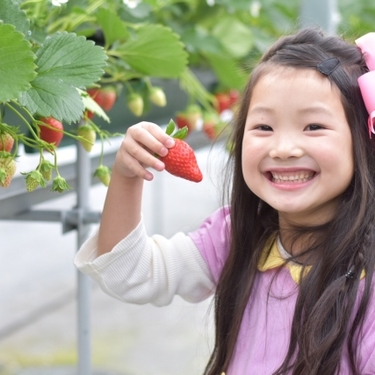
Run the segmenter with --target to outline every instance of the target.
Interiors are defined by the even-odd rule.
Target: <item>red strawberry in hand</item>
[[[171,120],[166,130],[167,134],[172,135],[175,139],[175,146],[169,149],[168,153],[165,157],[160,157],[160,160],[164,162],[166,171],[167,171],[173,175],[179,177],[195,182],[200,182],[203,177],[198,165],[194,151],[183,139],[187,135],[188,131],[187,127],[179,130],[174,134],[172,134],[176,126],[173,120]]]
[[[46,142],[53,144],[57,147],[60,143],[64,135],[63,133],[64,127],[63,129],[63,124],[59,121],[52,117],[47,117],[49,118],[41,118],[38,120],[47,125],[39,124],[40,132],[40,138]]]

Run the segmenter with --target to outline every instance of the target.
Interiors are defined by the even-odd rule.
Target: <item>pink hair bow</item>
[[[362,75],[358,78],[358,82],[363,99],[364,103],[369,114],[368,123],[369,137],[371,138],[373,132],[375,135],[375,32],[371,32],[366,34],[359,38],[355,41],[357,45],[363,53],[366,64],[370,71]]]

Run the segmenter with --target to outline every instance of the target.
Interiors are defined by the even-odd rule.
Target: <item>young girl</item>
[[[229,205],[212,214],[197,231],[187,234],[179,233],[170,239],[159,236],[148,237],[142,224],[141,203],[143,181],[154,178],[148,167],[162,172],[165,165],[153,155],[165,155],[175,142],[156,125],[143,122],[129,128],[117,155],[99,230],[83,245],[75,260],[77,266],[99,282],[104,291],[115,297],[129,302],[167,305],[176,293],[191,302],[198,302],[215,293],[215,345],[204,375],[291,375],[375,374],[375,303],[373,275],[375,264],[375,140],[371,139],[372,119],[367,117],[375,108],[371,96],[362,97],[358,81],[364,93],[370,64],[371,50],[366,50],[367,40],[360,39],[357,46],[334,36],[325,36],[317,30],[307,29],[280,39],[263,57],[252,73],[234,124],[229,168],[231,172],[231,197]]]

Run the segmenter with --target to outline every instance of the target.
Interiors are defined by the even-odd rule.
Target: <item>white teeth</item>
[[[314,174],[313,172],[301,172],[294,174],[283,174],[272,172],[271,173],[273,182],[277,183],[282,182],[287,182],[285,181],[292,182],[305,182],[310,180],[313,178]]]

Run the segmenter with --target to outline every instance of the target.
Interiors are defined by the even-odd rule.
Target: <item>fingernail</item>
[[[164,163],[160,161],[156,161],[155,164],[154,168],[157,170],[162,170],[164,167]]]
[[[168,148],[170,148],[174,146],[175,144],[175,142],[173,138],[168,138],[165,143],[165,146]]]
[[[168,148],[164,147],[160,150],[159,154],[160,156],[164,156],[167,155],[168,151]]]

